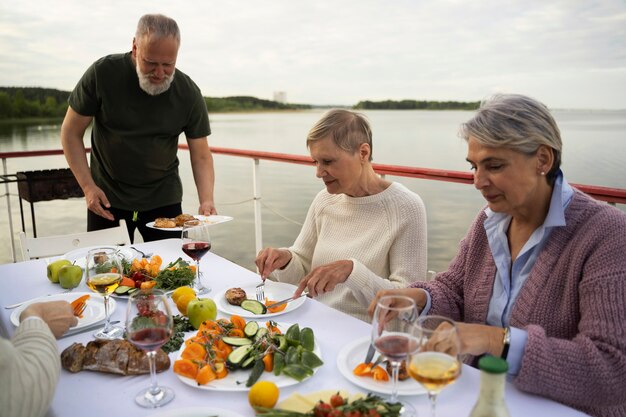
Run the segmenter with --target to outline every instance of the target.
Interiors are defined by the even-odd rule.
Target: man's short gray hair
[[[310,142],[331,137],[334,143],[341,149],[352,154],[358,151],[361,144],[366,143],[370,146],[370,152],[369,161],[372,161],[372,133],[369,123],[364,115],[353,111],[342,109],[332,109],[325,113],[319,121],[312,127],[307,136],[307,148]]]
[[[482,102],[480,108],[472,119],[461,125],[459,135],[467,141],[472,137],[484,146],[497,147],[506,147],[528,155],[533,155],[541,145],[545,145],[553,150],[554,162],[546,177],[551,184],[560,168],[562,147],[560,131],[548,108],[537,100],[523,95],[515,94],[497,94]]]
[[[146,14],[139,19],[135,36],[135,40],[139,41],[145,36],[150,36],[159,39],[161,38],[172,37],[180,44],[180,30],[175,20],[161,14]]]

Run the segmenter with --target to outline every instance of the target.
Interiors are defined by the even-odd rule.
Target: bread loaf
[[[146,352],[137,348],[126,340],[101,341],[90,341],[86,347],[79,343],[74,343],[63,351],[61,355],[62,368],[74,373],[83,370],[87,370],[125,375],[131,375],[146,374],[150,372],[148,358]],[[170,357],[159,348],[156,355],[156,371],[161,372],[170,368]]]

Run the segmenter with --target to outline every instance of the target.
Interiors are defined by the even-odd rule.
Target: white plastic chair
[[[103,245],[130,245],[131,243],[125,220],[121,219],[117,227],[95,231],[72,234],[33,238],[27,237],[24,232],[19,232],[23,260],[29,260],[35,258],[41,258],[61,255],[76,249],[85,247]]]

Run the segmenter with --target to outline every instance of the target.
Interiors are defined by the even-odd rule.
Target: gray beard
[[[155,96],[163,93],[169,89],[174,78],[175,70],[173,71],[171,75],[165,77],[164,81],[159,84],[154,84],[150,82],[150,76],[141,72],[138,65],[136,65],[136,70],[139,81],[140,88],[145,92],[150,95]]]

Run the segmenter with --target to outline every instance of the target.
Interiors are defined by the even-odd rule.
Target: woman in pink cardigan
[[[510,378],[519,389],[550,398],[596,416],[626,416],[626,214],[608,204],[597,201],[568,185],[560,169],[561,149],[560,132],[548,109],[536,100],[520,95],[498,95],[483,103],[475,116],[461,127],[461,134],[468,144],[467,160],[474,171],[474,184],[487,201],[487,208],[481,211],[471,226],[448,270],[438,274],[431,282],[416,282],[406,289],[380,291],[376,297],[392,293],[401,293],[412,296],[424,314],[444,315],[458,321],[463,353],[476,356],[486,354],[503,357],[508,361]]]

